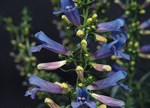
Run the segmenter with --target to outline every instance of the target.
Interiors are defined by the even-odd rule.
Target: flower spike
[[[80,24],[80,16],[78,10],[75,5],[73,1],[71,0],[60,0],[61,2],[61,10],[57,11],[54,11],[53,14],[57,14],[64,13],[70,22],[76,26],[80,26],[81,22]]]
[[[70,51],[62,45],[59,43],[55,41],[54,41],[48,37],[41,31],[35,34],[36,39],[40,41],[42,44],[43,45],[35,46],[31,47],[30,51],[33,52],[38,52],[43,48],[47,49],[56,53],[67,55],[67,56],[71,54],[71,51]]]

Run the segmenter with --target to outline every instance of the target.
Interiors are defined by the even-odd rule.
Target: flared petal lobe
[[[115,107],[124,108],[125,104],[125,102],[121,100],[115,99],[107,96],[95,94],[96,93],[92,93],[91,96],[96,99],[105,104],[109,106]]]
[[[35,97],[35,93],[39,90],[48,92],[53,93],[64,93],[64,90],[61,88],[62,87],[57,84],[52,83],[44,80],[34,75],[32,75],[29,79],[29,83],[35,85],[36,85],[36,87],[32,89],[27,91],[25,95],[26,96],[32,95],[31,96],[31,98],[34,99]]]
[[[124,71],[119,71],[106,78],[98,81],[94,83],[91,85],[87,86],[87,89],[92,90],[100,90],[115,86],[120,86],[124,87],[125,90],[130,91],[131,91],[125,84],[124,86],[118,82],[123,79],[127,76],[127,73]]]
[[[106,58],[112,55],[113,55],[113,51],[112,46],[118,42],[118,40],[117,40],[115,41],[114,41],[108,44],[103,44],[101,48],[96,51],[94,55],[95,57],[95,59],[101,59]]]
[[[42,44],[42,45],[31,47],[30,51],[33,52],[38,52],[43,48],[47,49],[53,52],[66,55],[70,55],[71,53],[69,50],[59,43],[55,41],[54,41],[48,37],[41,31],[35,34],[36,39],[40,41]]]
[[[62,60],[62,61],[53,62],[45,63],[41,63],[37,65],[37,68],[41,70],[54,70],[59,68],[66,64],[68,62],[66,60]]]
[[[98,27],[98,31],[103,32],[116,31],[117,31],[124,25],[125,21],[124,19],[120,18],[117,19],[109,22],[105,22],[99,23],[97,27]]]
[[[71,23],[76,26],[80,26],[81,25],[80,20],[80,16],[78,10],[75,5],[73,1],[71,0],[61,0],[61,10],[59,11],[54,11],[53,14],[59,14],[63,12]]]
[[[74,8],[67,10],[64,11],[65,14],[69,21],[76,26],[80,26],[81,25],[80,20],[80,16],[77,8],[75,6]]]
[[[117,44],[115,44],[115,48],[118,50],[120,50],[126,42],[127,40],[127,33],[122,29],[118,30],[120,31],[112,31],[111,34],[111,38],[114,40],[118,40]]]
[[[77,87],[77,101],[76,102],[72,102],[71,105],[73,108],[87,108],[87,106],[90,108],[96,108],[96,103],[92,101],[89,101],[89,96],[88,92],[86,88],[81,88]]]
[[[72,7],[70,6],[74,7],[75,5],[73,1],[71,0],[60,0],[61,4],[61,8],[64,9],[70,8],[69,7],[69,6]]]
[[[102,47],[95,52],[94,57],[96,59],[103,59],[109,57],[113,55],[120,57],[118,58],[123,58],[129,60],[130,60],[130,56],[129,55],[124,53],[120,51],[120,46],[117,46],[120,44],[117,44],[121,41],[117,40],[112,41],[111,43],[107,44],[103,44]]]

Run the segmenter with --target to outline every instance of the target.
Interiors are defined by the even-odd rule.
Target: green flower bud
[[[83,84],[81,83],[78,84],[79,87],[83,87]]]
[[[93,14],[92,17],[93,20],[97,19],[98,15],[97,14]]]
[[[61,19],[67,23],[67,24],[71,24],[71,23],[65,15],[62,15]]]
[[[49,104],[47,105],[51,108],[61,108],[61,107],[57,105],[54,101],[48,98],[46,98],[44,102],[44,103]]]
[[[88,18],[86,22],[86,24],[90,24],[94,21],[93,20],[92,18]]]
[[[85,35],[84,31],[80,29],[76,32],[76,35],[81,38],[82,37]]]
[[[147,12],[143,9],[138,12],[141,14],[145,14]]]
[[[99,108],[106,108],[108,107],[104,104],[103,104],[98,107]]]
[[[77,66],[75,71],[76,71],[77,74],[80,80],[83,80],[84,78],[84,71],[83,67],[79,66]]]
[[[84,50],[87,49],[87,42],[84,38],[81,42],[81,45]]]

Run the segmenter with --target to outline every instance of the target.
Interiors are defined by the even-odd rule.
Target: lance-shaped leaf
[[[43,91],[49,92],[52,93],[64,93],[64,90],[60,85],[46,81],[34,75],[32,75],[29,79],[29,83],[35,85],[36,85],[36,87],[30,90],[26,91],[25,97],[26,96],[32,95],[31,96],[31,98],[34,99],[35,98],[35,94],[38,90]]]
[[[68,62],[65,60],[61,60],[63,61],[51,62],[45,63],[41,63],[37,65],[37,68],[41,70],[54,70],[59,68],[66,64]]]
[[[71,51],[70,51],[62,45],[59,43],[51,39],[47,36],[41,31],[35,34],[36,39],[40,41],[42,44],[42,45],[31,47],[30,51],[33,52],[38,52],[43,48],[47,49],[53,52],[66,55],[70,55],[71,53]]]
[[[92,93],[91,96],[96,99],[105,104],[109,106],[115,107],[124,108],[125,104],[125,102],[121,100],[115,99],[107,96],[95,94],[96,93]]]
[[[102,32],[115,31],[119,31],[120,28],[124,25],[125,21],[124,19],[120,18],[117,19],[109,22],[104,22],[100,23],[97,25],[98,29],[98,31]]]
[[[92,90],[100,90],[115,86],[120,86],[124,87],[124,89],[128,90],[126,91],[131,91],[125,84],[124,86],[122,85],[123,83],[120,84],[119,81],[123,79],[127,76],[127,73],[124,71],[119,71],[106,78],[101,80],[97,81],[91,85],[87,86],[87,89]]]
[[[77,26],[81,25],[80,20],[80,16],[78,10],[75,5],[73,1],[71,0],[60,0],[61,2],[61,10],[57,11],[54,11],[53,14],[57,14],[64,13],[70,22],[76,26]]]

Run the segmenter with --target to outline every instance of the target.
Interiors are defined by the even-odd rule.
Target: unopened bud
[[[96,28],[95,25],[92,25],[91,28],[94,29]]]
[[[120,2],[120,0],[115,0],[114,3],[119,4]]]
[[[84,71],[83,67],[79,66],[76,67],[76,72],[80,80],[83,80],[84,78]]]
[[[106,43],[107,41],[108,40],[104,37],[97,34],[94,36],[96,37],[96,41],[101,42],[102,42]]]
[[[84,31],[80,29],[76,32],[76,35],[81,38],[82,37],[85,35]]]
[[[86,22],[86,24],[90,24],[94,21],[93,20],[92,18],[88,18]]]
[[[128,15],[130,14],[130,11],[125,11],[125,14]]]
[[[81,42],[81,45],[84,50],[87,48],[87,42],[84,38]]]
[[[141,14],[145,14],[147,12],[143,9],[138,12]]]
[[[70,89],[67,83],[62,83],[61,86],[61,88],[65,89],[63,90],[65,91],[69,91]]]
[[[72,24],[71,23],[65,15],[61,15],[63,16],[61,17],[63,21],[64,21],[68,24]]]
[[[104,65],[103,68],[104,71],[108,71],[108,72],[112,70],[111,66],[107,65]]]
[[[78,84],[79,87],[83,87],[83,84],[81,83]]]
[[[107,71],[108,72],[112,70],[111,66],[109,65],[100,64],[92,63],[93,68],[98,71]]]
[[[100,108],[106,108],[108,107],[104,104],[103,104],[98,107]]]
[[[93,21],[94,20],[98,17],[97,14],[93,14],[92,17]]]
[[[44,102],[47,104],[49,104],[47,105],[51,108],[60,108],[60,106],[59,106],[52,100],[48,98],[46,98]]]

